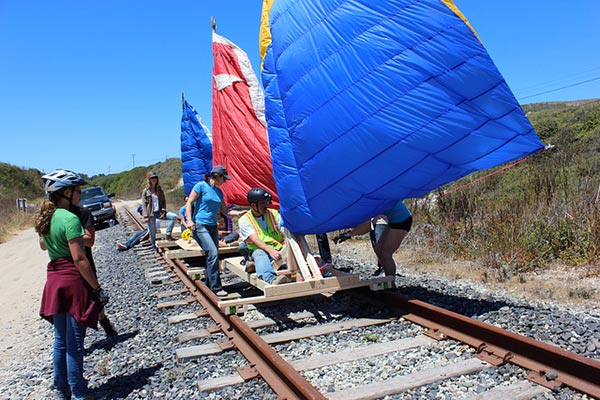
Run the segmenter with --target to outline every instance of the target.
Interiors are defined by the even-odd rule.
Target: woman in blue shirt
[[[217,216],[220,211],[226,215],[239,215],[238,211],[232,211],[228,210],[223,200],[224,195],[220,187],[225,181],[231,179],[225,167],[218,165],[212,169],[211,173],[206,175],[204,180],[195,185],[189,195],[186,205],[186,227],[192,230],[194,238],[206,254],[206,274],[209,288],[219,296],[225,296],[228,294],[222,287],[219,270],[218,257],[218,239]],[[192,210],[194,210],[195,215],[192,215]]]

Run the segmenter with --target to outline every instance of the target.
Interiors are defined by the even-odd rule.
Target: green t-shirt
[[[69,240],[80,237],[83,245],[84,230],[78,217],[74,214],[63,208],[57,208],[52,217],[50,225],[50,233],[47,235],[43,235],[43,239],[49,254],[50,260],[52,261],[62,257],[70,257],[71,255],[68,243]]]

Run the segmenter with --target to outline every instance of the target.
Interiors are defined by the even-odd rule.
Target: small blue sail
[[[270,147],[277,190],[280,197],[281,212],[286,227],[297,234],[321,233],[356,225],[389,208],[399,200],[418,197],[471,173],[524,157],[543,149],[543,145],[495,65],[466,19],[450,0],[265,0],[260,44],[265,44],[262,76]]]
[[[182,171],[184,186],[184,191],[187,196],[190,192],[194,185],[204,179],[204,174],[210,173],[212,166],[212,141],[210,132],[207,127],[203,124],[195,109],[186,101],[184,101],[184,108],[181,123],[181,149]]]

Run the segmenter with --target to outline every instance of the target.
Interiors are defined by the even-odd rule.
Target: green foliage
[[[600,202],[596,202],[600,181],[600,101],[570,103],[541,103],[523,107],[543,142],[555,144],[556,148],[532,157],[526,162],[442,197],[437,198],[435,202],[419,200],[414,204],[417,225],[422,221],[425,228],[418,229],[416,233],[425,236],[415,239],[428,243],[444,254],[478,261],[487,269],[486,276],[499,280],[509,278],[512,274],[543,268],[550,262],[555,261],[575,266],[600,262]],[[449,186],[447,191],[489,173],[484,171],[466,178]]]
[[[43,173],[36,169],[23,169],[6,163],[0,162],[0,195],[2,199],[10,198],[14,206],[15,198],[32,198],[43,197],[44,193],[41,177]]]
[[[36,169],[24,169],[5,163],[0,162],[0,243],[4,242],[16,230],[31,224],[31,214],[38,199],[42,198],[44,194],[43,186],[41,180],[42,172]],[[27,198],[29,207],[27,214],[17,212],[16,201],[19,198]]]
[[[162,188],[167,193],[180,186],[182,173],[181,162],[180,158],[169,158],[165,162],[161,162],[145,167],[137,167],[131,170],[109,175],[99,175],[91,178],[90,184],[102,186],[110,193],[115,193],[118,198],[134,199],[140,197],[142,190],[146,187],[147,183],[146,176],[147,172],[154,172],[158,174]]]

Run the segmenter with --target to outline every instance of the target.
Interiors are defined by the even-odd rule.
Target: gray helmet
[[[72,187],[79,185],[85,185],[87,182],[78,174],[69,170],[59,169],[47,174],[43,175],[42,179],[44,182],[44,187],[46,192],[50,193],[58,191],[65,188]]]
[[[261,200],[266,200],[264,199],[270,200],[272,199],[272,195],[267,191],[265,189],[259,188],[253,188],[248,191],[247,196],[248,204],[257,203]]]

